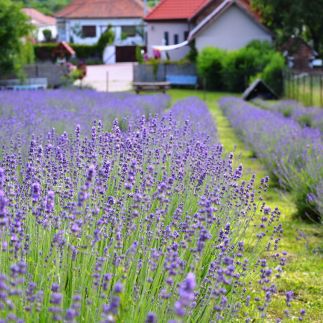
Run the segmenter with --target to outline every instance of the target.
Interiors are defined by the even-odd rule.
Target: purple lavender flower
[[[290,306],[292,299],[293,301],[294,296],[294,292],[292,291],[287,291],[285,295],[286,295],[286,302],[287,306]]]
[[[174,308],[175,312],[178,316],[184,316],[186,312],[186,308],[193,302],[194,298],[194,290],[196,286],[196,284],[195,275],[192,273],[188,273],[186,279],[180,284],[179,291],[179,299],[175,304]]]
[[[121,282],[117,282],[114,287],[114,292],[118,294],[121,293],[122,293],[123,289],[123,286]]]
[[[32,197],[34,202],[35,202],[39,199],[41,190],[41,188],[40,184],[36,182],[32,184]]]
[[[147,315],[145,322],[146,323],[157,323],[157,317],[155,313],[151,312],[150,311]]]

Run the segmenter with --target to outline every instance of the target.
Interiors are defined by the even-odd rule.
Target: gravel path
[[[87,75],[82,82],[84,86],[90,86],[99,91],[106,91],[113,92],[128,91],[132,89],[133,73],[133,63],[115,63],[117,64],[103,65],[99,65],[87,66]]]

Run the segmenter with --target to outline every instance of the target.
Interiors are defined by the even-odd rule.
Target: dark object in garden
[[[164,93],[170,88],[170,83],[168,82],[133,82],[133,86],[136,93],[138,94],[142,91],[160,91]]]
[[[71,46],[65,42],[61,42],[53,49],[52,56],[55,62],[60,63],[64,63],[70,60],[71,57],[75,56],[76,53],[75,52]]]
[[[180,86],[191,86],[196,88],[198,80],[196,75],[166,75],[166,81],[168,81],[171,85]]]
[[[257,98],[260,98],[266,100],[277,100],[278,98],[277,94],[265,83],[260,79],[258,79],[252,83],[244,92],[242,98],[247,101]]]

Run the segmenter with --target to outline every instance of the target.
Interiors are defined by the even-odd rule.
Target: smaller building
[[[302,71],[307,70],[313,67],[312,64],[318,54],[309,44],[299,37],[291,36],[286,43],[282,45],[281,50],[287,61],[288,66],[293,69]]]
[[[57,36],[56,19],[53,17],[45,15],[37,10],[32,8],[23,8],[22,10],[30,19],[31,24],[35,27],[34,36],[34,37],[37,42],[42,42],[47,41],[50,39],[46,39],[44,33],[45,30],[49,30],[51,34],[51,40],[56,40]]]
[[[61,42],[53,49],[52,54],[52,55],[54,62],[61,64],[63,64],[67,62],[73,57],[77,54],[75,52],[73,49],[70,45],[65,42]]]
[[[110,26],[115,35],[115,41],[114,45],[144,45],[144,30],[143,26],[144,8],[142,1],[138,0],[73,0],[70,4],[57,13],[56,12],[58,31],[58,40],[72,43],[92,45],[96,43],[104,32]]]

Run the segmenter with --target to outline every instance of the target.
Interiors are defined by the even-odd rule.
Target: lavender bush
[[[294,193],[297,206],[301,215],[320,220],[322,213],[322,198],[323,168],[323,162],[321,133],[318,129],[302,128],[298,123],[291,119],[287,119],[278,114],[263,110],[249,104],[242,100],[234,98],[224,98],[220,103],[221,107],[233,126],[240,134],[243,140],[248,143],[257,155],[264,160],[268,168],[277,178],[282,186],[289,189]]]
[[[282,114],[284,117],[291,118],[299,123],[303,127],[310,127],[319,129],[323,134],[323,110],[319,108],[315,107],[305,107],[296,101],[292,100],[284,100],[272,103],[260,100],[255,100],[255,103],[260,107],[271,111],[275,111]]]
[[[0,321],[33,322],[174,322],[249,321],[266,318],[272,301],[280,292],[275,281],[281,276],[287,254],[277,249],[283,229],[279,221],[280,210],[269,208],[260,196],[267,188],[269,178],[264,178],[257,184],[256,177],[243,178],[243,166],[233,167],[233,154],[224,157],[222,145],[214,143],[216,132],[211,116],[202,101],[188,99],[175,105],[170,112],[150,118],[130,118],[127,131],[122,132],[116,119],[110,132],[105,132],[102,121],[94,122],[89,136],[83,134],[82,127],[76,126],[74,134],[49,132],[47,139],[34,135],[29,144],[28,155],[25,161],[19,139],[3,151],[0,167]],[[294,294],[288,291],[286,295],[286,306],[290,306]]]

